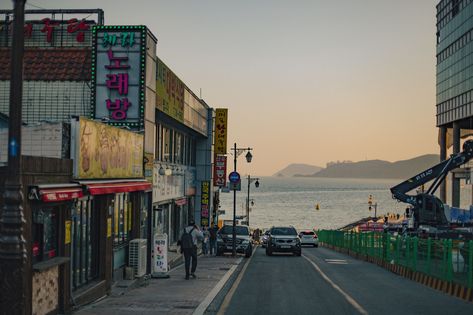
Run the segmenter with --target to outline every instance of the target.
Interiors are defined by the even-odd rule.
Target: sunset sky
[[[202,97],[212,108],[227,107],[229,111],[229,149],[235,141],[239,147],[252,146],[254,158],[251,164],[246,163],[244,157],[239,158],[239,170],[242,174],[271,175],[291,163],[304,163],[321,166],[332,160],[350,160],[381,159],[391,161],[407,159],[423,154],[439,152],[435,122],[435,6],[439,0],[344,0],[318,1],[245,0],[153,1],[91,0],[71,1],[36,0],[27,2],[26,9],[43,8],[102,8],[105,12],[105,23],[127,25],[139,24],[146,25],[158,39],[158,55],[198,96],[202,90]],[[6,0],[0,4],[1,9],[11,9],[12,3]]]

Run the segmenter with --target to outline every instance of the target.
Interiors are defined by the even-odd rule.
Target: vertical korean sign
[[[214,165],[214,186],[223,187],[227,186],[226,185],[226,172],[227,156],[217,155],[215,156]]]
[[[208,181],[202,181],[201,186],[201,226],[208,226],[209,224],[209,206],[210,186],[210,182]]]
[[[92,95],[91,114],[93,118],[107,120],[111,125],[128,126],[137,129],[143,128],[144,124],[145,84],[146,28],[142,26],[94,26],[93,31],[95,49],[92,56],[92,81],[94,82]]]
[[[221,153],[222,155],[226,154],[227,146],[227,125],[228,109],[224,108],[216,108],[215,130],[214,149],[216,155]]]

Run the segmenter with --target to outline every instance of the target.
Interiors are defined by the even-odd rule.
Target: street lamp
[[[3,206],[0,218],[0,277],[8,290],[4,290],[0,297],[0,314],[31,314],[31,290],[28,282],[31,278],[31,273],[27,266],[30,262],[28,255],[26,236],[31,237],[30,231],[31,221],[26,224],[23,208],[21,145],[22,103],[23,73],[24,39],[24,9],[26,0],[14,0],[14,14],[11,54],[10,102],[9,109],[8,163],[8,170],[3,197]]]
[[[234,171],[236,174],[237,170],[237,157],[242,154],[242,153],[247,152],[246,157],[247,162],[250,163],[252,159],[252,155],[250,151],[253,149],[249,147],[247,148],[237,148],[237,144],[235,143],[234,142],[234,147],[230,149],[234,151],[233,155],[234,157]],[[232,256],[236,256],[236,189],[234,189],[233,204],[233,220],[232,251]]]
[[[250,197],[250,184],[253,182],[255,182],[255,187],[258,188],[259,186],[259,178],[251,178],[251,177],[249,174],[247,177],[248,184],[247,195],[247,202],[246,206],[247,216],[247,223],[248,227],[250,226],[249,221]],[[252,202],[253,204],[253,201]]]

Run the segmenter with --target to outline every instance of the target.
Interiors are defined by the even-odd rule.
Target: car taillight
[[[316,239],[319,237],[316,235],[314,235],[313,238]]]

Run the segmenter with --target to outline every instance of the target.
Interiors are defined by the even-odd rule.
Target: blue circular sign
[[[240,180],[240,174],[237,172],[231,172],[229,175],[229,179],[231,183],[238,183]]]

